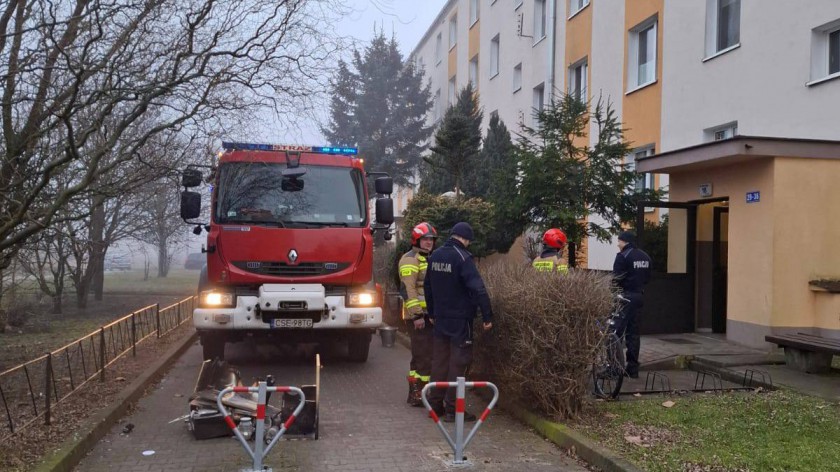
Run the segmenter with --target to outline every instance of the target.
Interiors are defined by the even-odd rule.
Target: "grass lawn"
[[[153,271],[148,280],[143,280],[143,271],[111,272],[105,272],[105,292],[135,293],[176,294],[194,294],[197,289],[200,270],[171,269],[166,278],[158,278]]]
[[[676,404],[669,409],[661,405],[667,400],[660,397],[628,401],[597,403],[595,415],[575,427],[648,471],[710,470],[719,471],[827,471],[840,469],[840,405],[786,391],[764,393],[736,393],[724,395],[698,395],[670,398]]]

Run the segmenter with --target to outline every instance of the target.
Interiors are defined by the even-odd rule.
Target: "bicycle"
[[[601,335],[601,345],[597,348],[592,370],[592,374],[595,396],[602,399],[612,400],[618,398],[626,371],[625,346],[624,335],[619,335],[616,330],[621,314],[621,307],[630,301],[622,296],[616,295],[618,302],[615,310],[608,318],[605,325],[599,324],[599,331]]]

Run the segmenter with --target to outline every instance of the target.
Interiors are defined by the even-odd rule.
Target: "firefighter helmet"
[[[430,224],[426,222],[421,222],[414,227],[411,234],[411,242],[412,246],[419,246],[420,239],[426,237],[437,238],[437,234],[435,228]]]
[[[566,246],[567,242],[567,237],[563,231],[559,229],[555,228],[551,228],[544,233],[543,238],[543,242],[546,246],[557,249],[562,249]]]

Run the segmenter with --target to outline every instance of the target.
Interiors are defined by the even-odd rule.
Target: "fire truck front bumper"
[[[382,325],[382,309],[377,306],[348,306],[351,301],[361,305],[367,300],[367,296],[362,298],[339,295],[326,295],[323,285],[310,284],[282,285],[262,285],[257,296],[237,296],[230,307],[207,307],[197,308],[193,314],[193,323],[197,330],[277,330],[314,329],[375,329]]]

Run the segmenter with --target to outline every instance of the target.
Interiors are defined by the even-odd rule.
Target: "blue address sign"
[[[746,195],[746,203],[756,203],[760,202],[760,191],[754,191],[752,192],[747,192]]]

